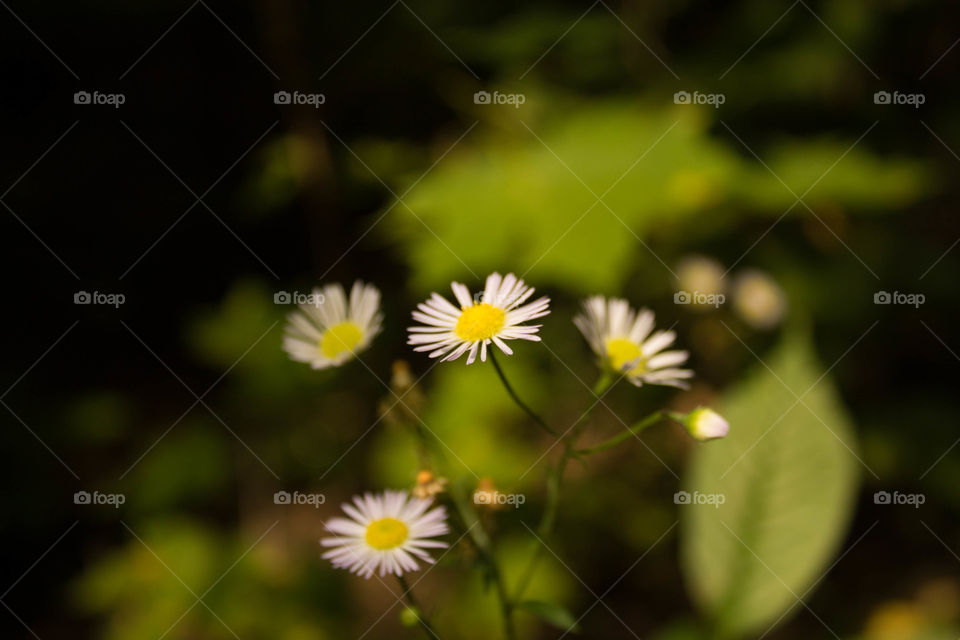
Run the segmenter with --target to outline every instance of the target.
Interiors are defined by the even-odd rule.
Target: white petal
[[[453,282],[451,286],[457,300],[463,308],[473,306],[473,301],[468,288],[461,283]]]
[[[686,361],[689,355],[687,351],[666,351],[649,358],[646,365],[650,369],[659,369],[676,365],[681,364]]]
[[[675,333],[671,331],[659,331],[652,336],[642,344],[641,348],[645,357],[650,357],[673,343],[676,337]]]

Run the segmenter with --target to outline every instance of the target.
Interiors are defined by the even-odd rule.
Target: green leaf
[[[859,211],[897,208],[922,196],[929,175],[919,163],[901,158],[878,158],[846,139],[787,139],[772,149],[759,150],[777,176],[748,156],[733,136],[711,134],[714,109],[691,109],[656,100],[614,100],[579,103],[559,95],[527,91],[525,108],[516,114],[498,111],[505,120],[479,126],[431,171],[412,185],[415,176],[393,175],[398,191],[409,191],[401,203],[391,203],[379,230],[384,240],[398,245],[411,268],[411,286],[416,289],[446,288],[448,281],[495,270],[518,270],[543,287],[553,283],[581,293],[624,288],[638,260],[650,259],[637,241],[655,238],[660,256],[672,245],[690,246],[691,234],[705,238],[729,232],[731,221],[746,215],[780,216],[796,202],[796,195],[813,186],[811,202],[825,202]]]
[[[692,458],[683,486],[694,497],[689,504],[681,504],[681,552],[685,575],[693,597],[723,636],[750,635],[765,630],[787,612],[794,613],[803,607],[796,601],[820,578],[837,549],[847,525],[859,469],[851,427],[828,376],[821,378],[824,368],[817,363],[807,336],[794,332],[765,360],[770,368],[763,366],[727,396],[722,412],[732,426],[728,438],[701,445]],[[699,505],[694,494],[722,494],[724,500],[706,500]]]
[[[698,626],[693,621],[683,619],[675,621],[672,621],[664,628],[657,630],[651,640],[709,640],[709,636],[706,631]]]
[[[560,605],[540,601],[528,600],[518,604],[517,607],[525,610],[537,616],[549,624],[565,631],[571,631],[577,633],[580,631],[577,621],[569,611]]]

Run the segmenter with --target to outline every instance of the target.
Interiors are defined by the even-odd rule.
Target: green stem
[[[467,528],[467,532],[477,548],[480,558],[486,565],[493,580],[499,601],[501,611],[504,636],[506,640],[516,640],[516,634],[513,621],[513,613],[514,603],[510,600],[502,573],[493,554],[491,541],[478,517],[457,488],[451,486],[448,492],[454,505]]]
[[[414,611],[418,621],[428,637],[434,640],[441,640],[435,631],[421,608],[418,605],[413,594],[412,589],[408,584],[406,580],[402,575],[398,575],[397,578],[403,591],[402,597],[406,600],[409,606]]]
[[[463,521],[467,533],[478,550],[481,561],[486,565],[496,587],[503,619],[504,636],[506,640],[516,640],[512,616],[513,606],[508,596],[503,577],[492,551],[492,544],[488,535],[476,514],[458,487],[452,484],[447,492],[454,507]],[[436,446],[435,437],[430,439],[425,431],[417,425],[416,433],[425,452],[433,449],[439,458],[443,458],[443,452]]]
[[[607,390],[617,381],[618,377],[609,372],[605,372],[593,389],[594,399],[568,431],[563,440],[563,451],[556,465],[549,468],[547,472],[547,493],[544,511],[537,529],[537,534],[540,539],[535,541],[534,551],[518,583],[513,602],[521,602],[524,594],[530,583],[546,548],[544,539],[550,535],[555,523],[560,500],[562,478],[567,465],[577,453],[574,447],[587,418],[601,401]]]
[[[497,361],[493,348],[488,350],[491,361],[499,377],[508,393],[516,404],[526,413],[543,429],[550,434],[556,436],[556,432],[547,425],[545,421],[526,404],[520,399],[507,379],[502,369]]]
[[[592,447],[577,450],[576,453],[583,455],[589,455],[610,449],[631,437],[636,435],[648,427],[664,419],[672,416],[662,411],[656,411],[617,435],[599,444]]]

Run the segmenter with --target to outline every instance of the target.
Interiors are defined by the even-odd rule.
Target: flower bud
[[[443,492],[447,483],[447,479],[434,475],[430,470],[424,469],[417,473],[415,485],[412,492],[415,497],[422,499],[426,499],[431,498],[438,494]]]
[[[688,432],[698,441],[705,441],[725,437],[729,431],[729,423],[720,415],[711,409],[707,408],[697,408],[686,415],[682,421]]]
[[[425,403],[425,398],[421,391],[415,386],[415,381],[408,363],[402,360],[398,360],[393,363],[390,385],[391,393],[380,401],[378,411],[386,423],[400,427],[415,428],[420,421],[419,416]]]
[[[400,613],[399,617],[401,624],[405,627],[415,627],[420,621],[420,610],[414,607],[406,606]]]

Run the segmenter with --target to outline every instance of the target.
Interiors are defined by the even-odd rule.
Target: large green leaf
[[[794,332],[766,360],[770,368],[761,367],[728,395],[722,410],[732,427],[727,438],[702,445],[691,461],[684,484],[688,493],[723,494],[722,504],[681,504],[681,550],[686,578],[695,600],[724,637],[761,632],[789,609],[793,613],[803,608],[797,601],[822,574],[835,552],[846,528],[859,469],[852,430],[829,379],[813,355],[809,339]]]
[[[485,110],[478,117],[501,119],[477,126],[388,212],[379,231],[400,245],[411,266],[412,286],[426,289],[494,270],[515,270],[544,285],[557,283],[580,292],[621,289],[639,258],[655,260],[639,240],[655,240],[657,254],[669,258],[670,243],[689,245],[690,234],[708,235],[726,232],[732,219],[751,213],[779,218],[789,207],[792,215],[806,215],[805,208],[795,206],[795,197],[811,188],[810,203],[826,202],[858,210],[891,208],[913,200],[923,192],[924,174],[918,163],[894,158],[879,159],[847,139],[783,140],[772,149],[758,148],[771,170],[754,160],[735,137],[714,122],[716,110],[674,105],[670,99],[597,101],[579,104],[552,94],[529,92],[523,109]]]

